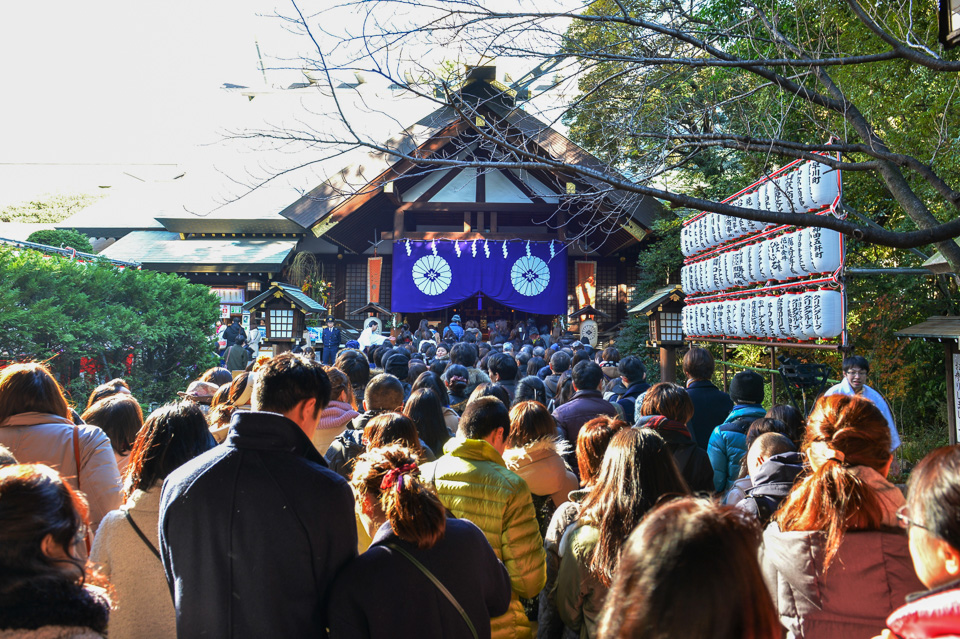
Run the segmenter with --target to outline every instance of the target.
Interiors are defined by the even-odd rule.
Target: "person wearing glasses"
[[[866,384],[870,369],[870,365],[867,359],[861,356],[848,356],[843,359],[841,367],[843,372],[843,380],[827,390],[824,394],[828,396],[836,394],[851,396],[857,395],[867,399],[876,405],[886,420],[891,436],[890,452],[895,451],[902,444],[888,403],[881,393]],[[898,474],[900,469],[895,457],[894,460],[893,474]]]
[[[792,489],[764,532],[760,558],[765,580],[773,596],[788,638],[843,639],[874,636],[891,611],[902,604],[906,596],[922,587],[911,562],[907,538],[899,528],[897,512],[906,503],[902,492],[886,479],[892,462],[889,428],[879,409],[864,397],[839,394],[820,398],[809,415],[803,450],[811,471]]]
[[[887,620],[887,629],[876,639],[951,637],[960,635],[960,446],[954,445],[937,449],[926,456],[911,474],[906,505],[897,510],[900,525],[908,530],[910,552],[916,573],[927,590],[909,596],[906,604],[894,611]]]

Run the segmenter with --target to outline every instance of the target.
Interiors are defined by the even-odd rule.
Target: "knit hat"
[[[763,377],[754,371],[746,370],[738,373],[734,376],[730,384],[730,389],[729,393],[732,400],[736,403],[744,403],[761,404],[764,398],[764,381]]]
[[[384,372],[392,375],[404,381],[409,375],[409,358],[399,353],[394,353],[387,358],[383,363]]]

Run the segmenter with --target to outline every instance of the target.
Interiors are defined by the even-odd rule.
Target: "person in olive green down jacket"
[[[451,439],[444,447],[445,455],[435,462],[422,466],[422,476],[433,484],[442,502],[456,517],[469,520],[480,528],[509,573],[513,592],[509,610],[506,614],[491,620],[492,639],[528,639],[533,637],[533,629],[519,599],[536,597],[544,586],[546,578],[545,553],[530,492],[524,480],[507,468],[502,457],[510,424],[507,407],[495,397],[483,397],[468,404],[460,420],[460,429],[464,438]]]

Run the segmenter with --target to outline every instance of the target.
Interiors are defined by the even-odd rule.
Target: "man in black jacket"
[[[729,395],[716,387],[711,380],[715,369],[715,362],[709,351],[700,347],[691,347],[685,355],[683,361],[683,371],[688,380],[686,388],[694,407],[693,417],[688,423],[688,427],[698,446],[703,450],[707,450],[709,439],[715,427],[723,423],[734,406]]]
[[[253,411],[235,413],[226,442],[173,471],[164,483],[161,497],[159,530],[162,561],[175,603],[178,639],[205,638],[326,637],[326,605],[331,582],[341,567],[358,553],[353,494],[346,481],[328,469],[310,439],[330,398],[331,385],[320,364],[288,353],[271,360],[260,370],[252,400]]]

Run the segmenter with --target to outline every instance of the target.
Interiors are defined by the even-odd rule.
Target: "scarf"
[[[336,400],[331,400],[321,414],[318,430],[323,429],[327,429],[340,428],[360,414],[350,406],[350,404]]]

